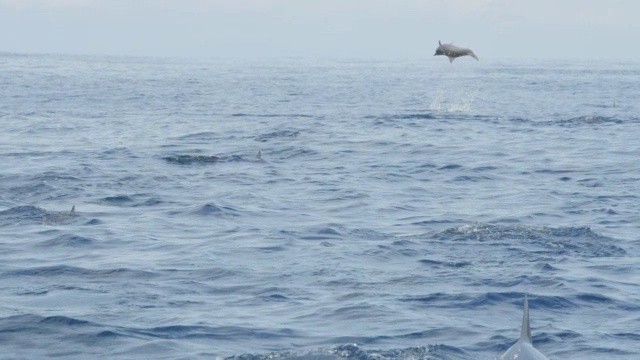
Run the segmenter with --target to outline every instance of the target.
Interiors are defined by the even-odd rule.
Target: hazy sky
[[[215,57],[264,57],[297,56],[315,58],[422,58],[433,55],[438,40],[472,48],[480,58],[527,57],[548,58],[640,58],[640,1],[634,0],[304,0],[0,0],[0,51],[10,52]]]

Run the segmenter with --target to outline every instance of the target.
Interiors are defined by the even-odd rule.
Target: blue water
[[[528,293],[534,346],[552,359],[639,359],[640,347],[640,62],[460,59],[451,64],[443,57],[396,61],[282,59],[272,60],[212,60],[0,54],[0,346],[3,358],[136,359],[268,359],[495,359],[519,337],[523,297]]]

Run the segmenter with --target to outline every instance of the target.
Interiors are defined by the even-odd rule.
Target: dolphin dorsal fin
[[[532,343],[531,333],[529,319],[528,297],[525,294],[524,305],[523,319],[522,324],[521,335],[520,339],[527,342]]]
[[[439,45],[442,45],[440,40],[438,41]]]
[[[73,205],[71,211],[70,210],[70,215],[74,215],[75,213],[75,205]]]

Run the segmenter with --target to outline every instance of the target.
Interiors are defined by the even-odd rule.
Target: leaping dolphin
[[[455,58],[468,55],[479,61],[478,57],[474,53],[472,50],[466,48],[462,48],[455,46],[452,44],[442,44],[439,40],[439,45],[435,52],[434,56],[438,55],[442,55],[447,56],[450,62],[451,63]]]
[[[520,339],[503,354],[498,360],[549,360],[546,356],[533,347],[529,321],[528,300],[525,295],[524,304],[524,309]]]

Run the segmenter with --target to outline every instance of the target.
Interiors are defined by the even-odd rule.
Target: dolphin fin
[[[75,205],[73,205],[71,210],[69,214],[72,215],[76,214],[75,213]]]
[[[448,58],[450,62],[451,64],[455,58],[456,57],[448,56]]]
[[[474,51],[470,51],[469,55],[478,61],[479,61],[479,58],[472,52]]]
[[[259,150],[256,155],[255,158],[259,160],[262,159],[262,155],[261,150]]]
[[[520,339],[529,343],[532,343],[532,340],[529,319],[528,297],[525,294],[523,316],[521,334]]]

